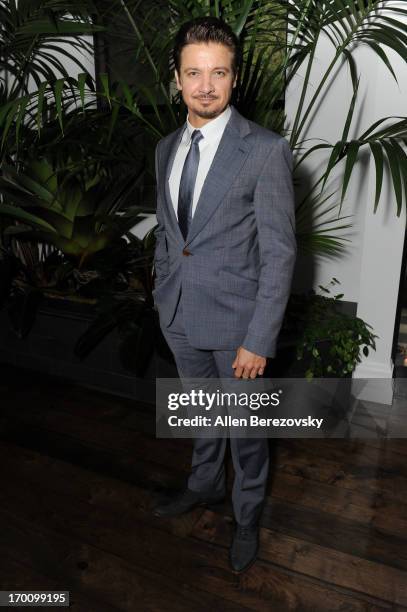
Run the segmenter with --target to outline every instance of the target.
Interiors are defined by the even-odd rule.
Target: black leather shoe
[[[199,506],[206,506],[222,502],[225,498],[225,493],[210,493],[196,492],[187,488],[175,495],[173,499],[166,503],[157,505],[153,510],[153,514],[158,517],[171,517],[179,515],[189,511]]]
[[[231,568],[238,573],[245,571],[253,565],[257,557],[259,542],[259,526],[257,522],[248,526],[244,526],[237,524],[232,543],[229,556]]]

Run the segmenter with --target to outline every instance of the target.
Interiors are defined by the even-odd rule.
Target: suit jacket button
[[[184,248],[182,252],[184,256],[188,256],[192,254],[191,253],[188,249]]]

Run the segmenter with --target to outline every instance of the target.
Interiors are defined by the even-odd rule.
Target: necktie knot
[[[196,129],[192,132],[191,139],[191,146],[195,144],[198,144],[203,137],[202,133],[197,129]]]

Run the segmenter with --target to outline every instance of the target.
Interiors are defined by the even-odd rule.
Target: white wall
[[[352,242],[345,255],[337,260],[301,258],[298,262],[293,289],[302,290],[311,281],[316,291],[319,284],[326,285],[334,275],[342,284],[337,292],[344,293],[344,300],[358,302],[357,315],[373,326],[375,331],[380,337],[377,341],[377,351],[363,361],[363,365],[355,371],[355,376],[372,377],[392,377],[391,350],[398,293],[405,226],[405,212],[397,219],[395,197],[390,189],[387,173],[384,179],[383,190],[377,214],[373,214],[375,187],[375,169],[373,159],[366,159],[366,153],[363,160],[355,170],[349,185],[342,213],[353,215],[351,236]],[[386,52],[398,77],[399,87],[382,61],[365,45],[353,50],[360,79],[358,101],[349,138],[356,137],[377,120],[389,115],[405,115],[407,98],[407,68],[397,55],[386,48]],[[333,143],[340,139],[352,93],[349,68],[345,65],[331,76],[327,95],[307,126],[302,138],[321,138]],[[331,43],[324,36],[318,44],[306,102],[310,100],[334,53]],[[301,88],[306,68],[304,63],[300,72],[287,88],[286,99],[287,126],[290,133],[301,92]],[[321,160],[326,162],[329,153],[311,156],[304,164],[300,179],[305,183],[308,175],[320,177]],[[331,183],[332,187],[341,186],[340,177],[344,170],[344,163],[340,168],[336,168]],[[302,192],[300,185],[297,192]]]

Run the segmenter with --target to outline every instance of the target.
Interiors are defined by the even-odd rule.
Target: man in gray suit
[[[212,17],[196,18],[183,25],[176,36],[174,48],[175,75],[177,86],[188,109],[188,118],[183,126],[159,141],[156,150],[157,212],[154,301],[159,315],[161,329],[173,353],[181,378],[255,378],[264,374],[267,358],[275,356],[276,344],[289,295],[296,254],[294,197],[292,178],[292,153],[285,138],[243,117],[229,101],[236,83],[240,51],[237,37],[223,21]],[[235,475],[232,496],[236,527],[230,552],[230,562],[233,570],[240,572],[248,568],[256,558],[258,546],[258,521],[264,500],[269,464],[268,439],[230,438]],[[154,514],[161,517],[174,516],[196,507],[221,501],[225,494],[224,458],[226,438],[194,440],[191,471],[186,488],[168,503],[156,506]]]

